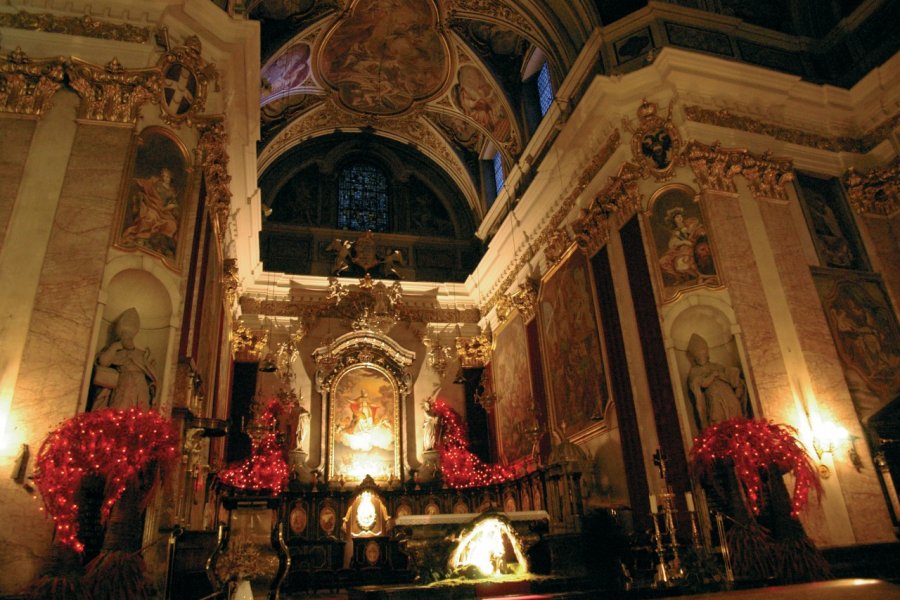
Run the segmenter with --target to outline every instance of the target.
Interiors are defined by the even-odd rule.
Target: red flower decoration
[[[432,404],[432,411],[438,415],[442,423],[442,435],[436,446],[440,456],[441,469],[444,482],[450,487],[456,489],[485,486],[512,480],[515,476],[514,470],[497,464],[486,464],[468,450],[467,432],[459,414],[442,400],[435,400]]]
[[[78,532],[77,524],[78,510],[75,498],[85,476],[99,476],[105,480],[104,502],[101,511],[101,520],[105,522],[112,508],[128,485],[151,473],[148,469],[154,465],[163,472],[177,457],[178,434],[171,422],[157,413],[134,408],[126,410],[109,409],[80,414],[64,422],[51,432],[41,446],[36,462],[35,484],[41,493],[46,511],[54,520],[58,541],[80,553],[84,548],[77,538]]]
[[[733,462],[737,477],[744,488],[753,513],[759,514],[759,492],[761,485],[760,471],[772,465],[776,466],[781,473],[792,473],[795,479],[792,501],[792,516],[796,517],[805,507],[808,501],[808,494],[811,487],[821,496],[823,491],[818,475],[803,445],[797,437],[796,428],[760,419],[755,420],[739,417],[714,424],[704,429],[694,441],[694,445],[690,452],[690,459],[692,470],[698,478],[715,476],[716,463],[728,458]]]
[[[273,494],[280,494],[288,478],[289,470],[283,456],[284,452],[277,440],[276,434],[270,431],[264,434],[259,441],[252,439],[251,457],[221,470],[216,477],[223,483],[236,489],[258,491],[268,490]],[[264,428],[274,428],[282,408],[278,400],[272,400],[266,407],[265,411],[255,419]]]

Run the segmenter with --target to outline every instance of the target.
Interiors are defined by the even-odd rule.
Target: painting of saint
[[[847,269],[866,269],[867,267],[860,245],[856,243],[852,221],[838,182],[835,178],[827,179],[798,173],[796,179],[805,210],[811,235],[822,266]]]
[[[548,389],[552,405],[553,426],[571,439],[582,438],[600,430],[610,399],[606,353],[601,337],[597,312],[595,307],[589,263],[584,253],[573,248],[563,260],[544,277],[539,297],[540,339]]]
[[[123,207],[122,222],[117,241],[118,246],[127,249],[137,249],[161,256],[168,261],[174,261],[178,247],[180,225],[189,186],[189,170],[187,156],[180,143],[162,128],[151,127],[144,130],[139,136]]]
[[[384,115],[400,114],[412,107],[413,103],[433,98],[442,91],[449,76],[449,44],[437,27],[438,12],[433,0],[390,0],[378,3],[355,1],[346,16],[337,22],[324,41],[318,64],[323,80],[336,91],[341,103],[349,109],[365,113]]]
[[[654,243],[653,247],[660,277],[663,301],[673,300],[683,291],[697,286],[718,287],[720,283],[714,259],[710,237],[692,189],[680,185],[665,187],[650,200],[649,218]]]
[[[367,474],[380,481],[399,475],[399,449],[395,439],[395,433],[398,429],[397,416],[398,412],[396,387],[388,374],[372,366],[356,366],[338,376],[333,387],[331,410],[331,460],[329,477],[333,479],[343,476],[345,481],[361,481]]]
[[[505,462],[510,465],[529,456],[532,444],[526,432],[533,424],[534,408],[528,359],[528,352],[524,321],[520,313],[516,310],[498,330],[495,336],[495,346],[492,354],[491,369],[497,401],[495,411],[501,452]]]
[[[850,388],[868,388],[885,402],[892,400],[900,390],[900,330],[892,307],[879,279],[874,276],[842,276],[826,270],[814,270],[814,278],[833,337],[850,384],[850,378],[864,380],[865,387],[855,383]]]

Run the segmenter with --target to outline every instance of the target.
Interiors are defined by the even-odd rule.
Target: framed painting
[[[813,276],[837,350],[843,365],[849,389],[860,418],[864,421],[882,406],[895,398],[900,390],[900,329],[894,311],[881,280],[877,275],[851,273],[837,270],[813,269]]]
[[[685,291],[698,287],[718,288],[722,285],[717,270],[713,247],[696,192],[689,187],[681,184],[671,184],[661,188],[652,196],[645,216],[651,238],[651,254],[663,304],[675,300]]]
[[[191,185],[191,168],[187,153],[182,143],[167,130],[160,127],[147,127],[137,137],[128,176],[120,200],[120,216],[115,245],[126,250],[140,250],[159,257],[169,266],[176,267],[182,235],[183,220]]]
[[[348,482],[362,481],[368,475],[378,481],[387,481],[392,477],[400,479],[399,408],[399,394],[395,380],[389,372],[371,363],[361,363],[347,368],[334,378],[330,396],[330,442],[329,479],[333,480],[341,477]]]
[[[868,263],[841,186],[837,178],[826,178],[804,173],[796,173],[796,183],[809,229],[821,266],[826,267],[859,270],[867,270]]]
[[[526,431],[533,425],[535,411],[528,359],[528,351],[524,318],[516,309],[500,327],[495,334],[491,362],[491,371],[493,378],[493,387],[496,399],[495,413],[501,455],[505,464],[512,464],[527,458],[531,452],[531,442]]]
[[[552,426],[574,442],[588,438],[603,429],[606,410],[611,400],[606,350],[600,330],[599,312],[593,291],[593,280],[589,262],[585,254],[573,245],[559,262],[544,277],[538,299],[539,333],[542,356],[544,363]]]

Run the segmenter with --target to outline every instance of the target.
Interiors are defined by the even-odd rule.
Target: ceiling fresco
[[[457,184],[469,204],[477,222],[486,211],[477,164],[488,147],[499,151],[508,167],[518,160],[528,133],[521,108],[523,71],[535,52],[545,54],[554,72],[564,72],[570,65],[560,64],[568,43],[553,18],[554,11],[540,3],[529,6],[497,0],[328,0],[264,0],[254,6],[252,15],[262,21],[264,62],[262,70],[260,168],[261,172],[282,153],[314,137],[340,131],[373,133],[409,144],[441,166]]]

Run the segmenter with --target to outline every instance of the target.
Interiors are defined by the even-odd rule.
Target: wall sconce
[[[825,453],[833,453],[835,449],[849,439],[849,434],[846,429],[831,422],[827,422],[823,421],[819,418],[814,418],[812,423],[813,437],[813,447],[820,461]]]

